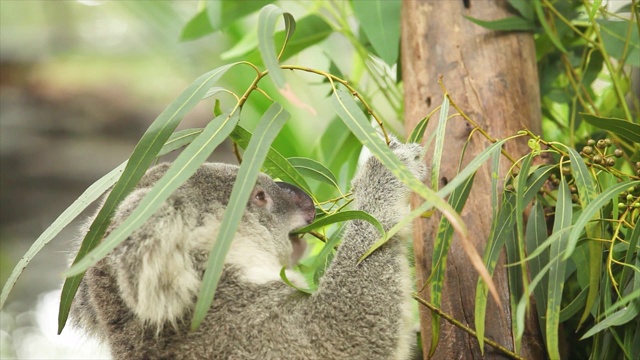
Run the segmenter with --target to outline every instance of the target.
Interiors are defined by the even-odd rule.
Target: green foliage
[[[431,275],[423,286],[429,287],[432,305],[437,309],[441,303],[448,255],[454,231],[459,234],[465,251],[481,275],[476,285],[474,314],[478,340],[483,350],[488,292],[496,292],[491,279],[503,249],[506,253],[515,353],[519,351],[525,327],[525,316],[533,299],[549,358],[631,358],[640,351],[638,316],[640,312],[640,100],[631,90],[631,70],[640,66],[640,44],[637,0],[613,14],[598,1],[509,0],[514,15],[493,21],[467,18],[476,24],[497,31],[533,31],[536,43],[543,116],[543,135],[524,130],[503,139],[493,139],[479,126],[473,136],[484,136],[495,142],[470,161],[444,186],[438,190],[440,159],[447,146],[443,141],[451,107],[462,113],[455,103],[456,94],[446,94],[444,102],[429,113],[407,137],[412,141],[422,141],[429,119],[440,109],[437,131],[422,143],[435,144],[430,166],[433,178],[430,189],[415,178],[388,148],[391,133],[402,134],[392,119],[402,118],[402,93],[392,66],[398,66],[400,1],[296,2],[306,8],[300,16],[264,1],[207,1],[182,30],[182,40],[198,39],[220,30],[229,33],[235,45],[221,54],[221,59],[237,61],[205,73],[175,99],[151,125],[127,161],[91,186],[39,237],[15,269],[0,295],[0,308],[27,263],[76,216],[110,187],[114,186],[84,240],[64,286],[59,317],[61,332],[83,271],[103,257],[146,220],[175,189],[182,184],[223,140],[232,139],[241,161],[239,176],[207,267],[192,324],[197,327],[213,300],[223,261],[259,170],[310,192],[317,206],[316,222],[298,231],[307,234],[313,249],[297,268],[309,279],[309,292],[314,290],[340,241],[342,223],[356,219],[370,222],[380,230],[380,239],[363,258],[416,218],[436,208],[442,214],[435,239]],[[371,214],[347,209],[352,199],[348,189],[363,145],[425,201],[388,232]],[[489,162],[493,174],[490,218],[493,224],[481,258],[468,240],[468,232],[460,214],[470,193],[488,191],[472,187],[475,173]],[[118,203],[133,189],[142,175],[158,155],[185,147],[171,168],[124,223],[103,240],[111,216]],[[318,121],[299,87],[299,79],[305,79],[302,86],[322,88],[330,114],[309,143],[295,125]],[[235,102],[216,101],[211,122],[204,128],[173,133],[182,119],[202,98],[220,99],[231,94]],[[327,50],[325,68],[283,64],[310,50],[325,47],[329,38],[340,38],[349,48],[349,56],[334,56]],[[528,137],[530,152],[513,157],[502,148],[505,143],[519,137]],[[441,313],[433,311],[431,355],[438,345]],[[498,178],[500,155],[513,162],[506,178]],[[242,19],[256,17],[257,28],[246,29]],[[225,85],[220,78],[228,72],[233,84]],[[568,354],[561,353],[561,342],[567,342]],[[281,277],[289,283],[283,270]]]

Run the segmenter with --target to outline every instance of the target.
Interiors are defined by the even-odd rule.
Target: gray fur
[[[313,205],[308,198],[290,187],[279,186],[264,174],[260,176],[227,258],[213,305],[199,329],[190,333],[189,325],[198,292],[201,277],[237,172],[237,166],[205,163],[184,185],[179,188],[153,217],[105,258],[87,271],[73,305],[72,316],[76,324],[107,342],[115,359],[403,359],[409,357],[415,337],[412,330],[409,297],[412,285],[404,244],[395,237],[356,267],[357,259],[381,236],[373,226],[363,221],[352,221],[347,225],[342,244],[313,296],[302,294],[282,282],[279,276],[280,267],[289,265],[293,249],[288,234],[313,220]],[[409,192],[378,160],[371,158],[364,165],[353,182],[356,209],[367,211],[389,229],[407,213]],[[169,166],[162,164],[149,170],[136,190],[125,199],[115,214],[110,231],[121,223]],[[423,180],[427,169],[420,157],[421,149],[418,145],[393,143],[392,148],[413,173]],[[288,277],[301,283],[301,277],[292,272]],[[268,197],[260,198],[261,189]]]

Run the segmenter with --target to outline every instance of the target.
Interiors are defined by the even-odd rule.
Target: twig
[[[456,327],[457,327],[476,338],[477,340],[477,335],[476,331],[467,326],[463,324],[434,305],[423,299],[414,293],[412,297],[421,304],[425,306],[435,313],[439,316],[443,318]],[[513,359],[524,360],[526,359],[515,353],[501,345],[496,342],[486,338],[484,338],[484,342],[489,345]]]

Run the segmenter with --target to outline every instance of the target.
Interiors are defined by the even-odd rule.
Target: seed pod
[[[614,152],[614,156],[618,158],[622,157],[624,153],[623,152],[621,149],[616,149]]]
[[[582,152],[587,155],[591,155],[593,152],[593,147],[589,146],[585,146],[584,148],[583,146]]]
[[[604,142],[606,147],[610,147],[612,144],[611,140],[607,138],[603,140],[605,141]]]
[[[595,146],[596,145],[596,141],[593,139],[588,139],[587,144],[587,145],[591,146]]]
[[[597,141],[596,146],[597,148],[602,149],[606,148],[606,144],[605,140],[602,139]]]
[[[610,157],[605,159],[605,165],[608,166],[614,166],[615,164],[615,159]]]
[[[570,167],[566,166],[564,167],[562,167],[562,172],[564,175],[568,175],[571,174],[571,170]]]
[[[598,154],[593,156],[592,161],[593,163],[600,164],[602,161],[602,156]]]

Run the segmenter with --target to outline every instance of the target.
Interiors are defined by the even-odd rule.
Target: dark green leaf
[[[214,32],[215,30],[210,23],[207,14],[207,10],[202,10],[197,14],[186,24],[181,33],[180,38],[183,42],[184,41],[194,40]]]
[[[530,21],[534,21],[534,10],[530,1],[528,0],[508,0],[509,4],[520,13],[521,16]]]
[[[421,143],[421,141],[423,137],[429,121],[430,120],[430,116],[423,118],[414,128],[412,132],[407,141],[409,143]]]
[[[548,284],[549,294],[546,312],[546,329],[545,327],[547,351],[550,358],[560,358],[559,351],[559,337],[558,335],[560,323],[559,319],[561,306],[562,296],[565,281],[566,261],[566,253],[564,259],[561,255],[567,246],[568,240],[568,234],[564,234],[558,240],[551,244],[549,251],[550,261],[551,266],[549,270],[548,279]],[[566,181],[563,176],[560,183],[555,211],[553,231],[555,233],[567,228],[571,226],[573,214],[572,208],[571,195]]]
[[[313,223],[309,225],[299,229],[294,232],[297,233],[305,233],[315,229],[323,227],[332,224],[340,222],[351,220],[363,220],[368,222],[375,226],[378,231],[383,235],[385,234],[384,228],[380,222],[374,217],[367,213],[363,211],[355,210],[346,210],[331,215],[325,216],[317,220]]]
[[[234,0],[208,0],[206,9],[208,20],[213,31],[217,31],[225,28],[240,19],[256,11],[266,5],[272,2],[268,0],[244,0],[240,1]]]
[[[337,180],[335,176],[330,170],[320,163],[312,159],[299,157],[295,157],[287,159],[291,165],[303,175],[321,182],[323,182],[336,187],[339,188]]]
[[[447,256],[453,237],[453,229],[449,221],[443,217],[440,221],[437,233],[434,242],[434,248],[432,256],[432,269],[430,279],[430,289],[431,301],[436,307],[440,307],[446,267]],[[457,212],[461,212],[466,202],[473,184],[475,175],[472,175],[459,187],[454,190],[451,194],[448,201]],[[429,354],[432,356],[439,342],[440,317],[433,313],[432,324],[432,333],[431,348]]]
[[[542,26],[547,36],[553,45],[563,53],[567,53],[566,48],[562,44],[555,32],[552,28],[547,21],[541,4],[541,0],[533,0],[533,7],[535,11],[536,15]]]
[[[622,119],[614,118],[606,118],[584,113],[580,113],[584,121],[599,128],[613,133],[632,142],[640,144],[640,124],[633,123]]]
[[[492,21],[485,21],[478,19],[473,18],[469,16],[464,17],[476,24],[491,30],[498,31],[532,31],[536,30],[535,24],[530,20],[515,16]]]
[[[271,177],[280,179],[280,180],[288,182],[304,190],[309,194],[311,194],[310,188],[303,177],[300,174],[287,160],[287,159],[274,149],[270,148],[267,154],[267,158],[264,162],[263,166]],[[237,145],[246,150],[252,136],[250,132],[238,125],[234,130],[230,136]]]

